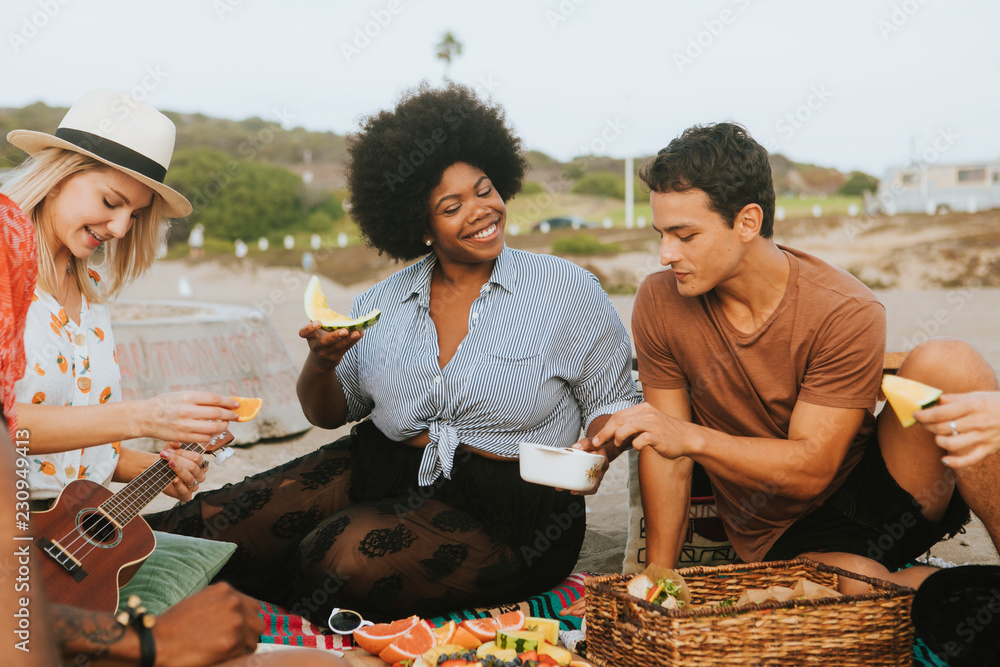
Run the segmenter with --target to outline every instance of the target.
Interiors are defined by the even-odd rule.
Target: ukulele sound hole
[[[111,548],[117,546],[121,540],[121,528],[106,515],[96,508],[89,508],[78,513],[76,521],[78,530],[90,543],[103,548]]]

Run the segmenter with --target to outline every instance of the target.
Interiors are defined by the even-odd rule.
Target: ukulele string
[[[88,556],[99,546],[92,541],[102,542],[111,538],[117,530],[115,523],[105,515],[113,515],[118,512],[121,505],[121,501],[117,501],[108,507],[104,507],[104,502],[98,508],[104,508],[104,514],[93,513],[87,518],[96,517],[91,528],[97,527],[98,531],[90,534],[93,538],[89,537],[86,527],[74,522],[72,531],[63,536],[64,543],[62,545],[65,551],[78,560],[82,560]],[[125,496],[142,494],[144,490],[152,487],[158,483],[162,484],[174,475],[168,466],[166,470],[158,461],[143,472],[130,484],[130,488],[123,489],[120,493],[124,492]],[[90,548],[83,552],[82,551],[88,544]],[[112,496],[107,502],[116,499]],[[65,542],[72,535],[73,539]]]
[[[94,512],[81,523],[74,522],[72,529],[60,539],[60,543],[64,550],[79,560],[87,556],[97,545],[90,544],[92,548],[84,554],[80,554],[79,548],[91,543],[91,539],[88,535],[86,524],[89,518],[94,525],[89,526],[90,530],[97,526],[100,530],[92,536],[94,540],[103,541],[110,538],[116,530],[112,521],[100,513]],[[157,464],[153,465],[138,476],[135,481],[143,485],[149,485],[148,481],[144,479]],[[106,507],[105,512],[113,515],[114,509],[108,511]],[[124,489],[128,494],[133,491]],[[101,504],[97,508],[92,509],[101,509]]]
[[[152,499],[149,492],[155,490],[154,496],[160,493],[176,475],[167,462],[161,459],[145,470],[119,499],[114,496],[101,504],[106,513],[119,519],[116,523],[106,519],[103,523],[102,532],[97,535],[97,540],[101,542],[111,538],[117,530],[116,524],[124,526],[142,510]],[[190,451],[195,451],[203,454],[207,451],[198,443],[185,443],[180,448]],[[98,545],[91,543],[91,547],[82,557],[88,556]],[[213,444],[214,440],[209,441],[208,446]]]
[[[145,470],[124,490],[124,494],[119,500],[113,496],[98,507],[103,507],[105,503],[116,501],[104,509],[104,513],[112,515],[125,509],[135,510],[129,521],[152,499],[143,500],[148,496],[148,490],[163,484],[157,491],[157,495],[175,475],[165,460],[160,460]],[[98,546],[89,538],[84,528],[74,522],[73,530],[62,537],[61,543],[65,551],[78,560],[82,560],[90,555]],[[112,537],[117,530],[115,522],[95,512],[88,517],[101,516],[99,531],[93,538],[98,542],[102,542]],[[206,447],[210,447],[220,436],[216,436],[203,446],[197,443],[186,443],[181,445],[182,449],[207,454]],[[80,553],[81,546],[85,548],[89,543],[90,547],[85,553]],[[74,538],[67,542],[71,535]],[[83,540],[83,545],[77,544]],[[157,465],[162,463],[167,465]]]
[[[115,522],[102,516],[99,532],[94,536],[94,540],[89,539],[83,531],[77,530],[77,536],[73,543],[73,556],[80,560],[87,558],[103,542],[112,538],[118,530],[117,525],[126,525],[151,500],[148,490],[156,489],[156,495],[166,487],[175,474],[166,461],[160,460],[141,473],[128,487],[120,499],[113,496],[101,505],[106,514],[120,518],[125,514],[124,509],[132,513],[123,521]],[[205,453],[205,449],[197,443],[187,443],[182,445],[184,450]],[[84,541],[82,548],[76,544],[80,539]],[[209,441],[208,446],[212,445],[215,439]],[[112,500],[116,501],[105,507]]]

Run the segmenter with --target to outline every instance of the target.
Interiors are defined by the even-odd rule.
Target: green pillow
[[[147,611],[154,615],[160,614],[176,603],[207,586],[212,579],[224,566],[236,549],[236,544],[153,531],[157,546],[129,583],[120,589],[119,608],[124,607],[129,595],[138,595]]]

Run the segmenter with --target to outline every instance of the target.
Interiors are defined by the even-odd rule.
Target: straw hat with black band
[[[60,148],[84,154],[127,174],[154,190],[166,203],[168,217],[185,217],[193,211],[189,201],[163,182],[170,163],[175,141],[176,130],[172,121],[156,109],[126,93],[112,90],[97,90],[85,94],[67,112],[54,135],[28,130],[13,130],[7,136],[7,141],[32,155],[48,148]]]

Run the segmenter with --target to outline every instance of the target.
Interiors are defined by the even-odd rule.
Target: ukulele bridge
[[[78,582],[82,581],[88,574],[84,569],[79,561],[67,552],[65,548],[57,542],[46,538],[42,537],[37,540],[37,544],[42,550],[62,567]]]

